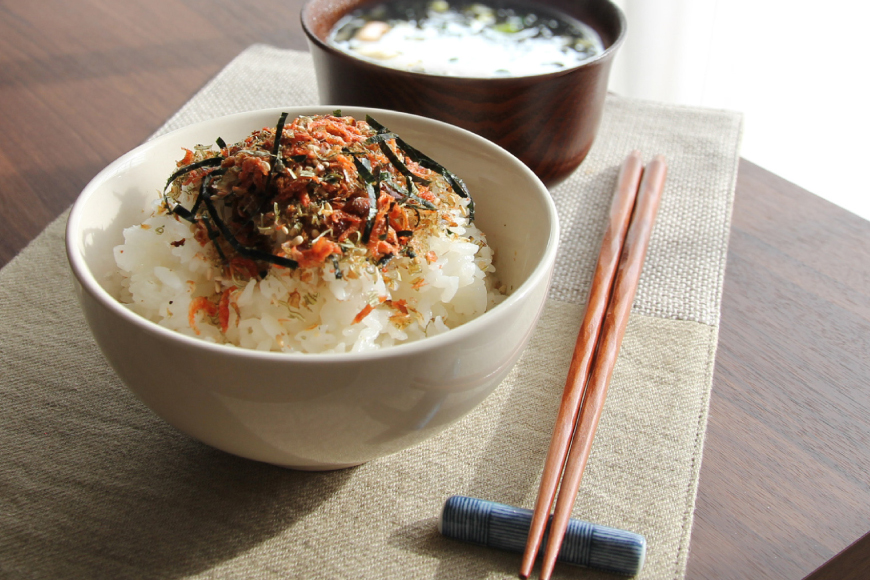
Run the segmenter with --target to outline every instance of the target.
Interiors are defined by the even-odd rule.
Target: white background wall
[[[742,156],[790,181],[870,220],[870,180],[866,174],[870,161],[870,3],[856,0],[830,0],[823,2],[797,0],[613,0],[625,10],[629,29],[626,41],[615,59],[610,88],[619,94],[669,102],[740,111],[745,115]]]

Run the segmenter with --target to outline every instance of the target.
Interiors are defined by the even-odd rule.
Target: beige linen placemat
[[[599,138],[586,161],[570,179],[553,191],[564,229],[556,275],[543,318],[522,360],[494,394],[462,421],[425,444],[356,468],[328,473],[296,472],[233,457],[193,441],[159,420],[124,389],[93,343],[72,292],[63,249],[64,215],[0,272],[0,576],[11,578],[515,578],[520,557],[441,538],[434,527],[445,498],[458,493],[531,508],[602,234],[618,165],[630,149],[639,148],[647,158],[662,152],[670,161],[670,172],[634,308],[575,510],[575,517],[645,534],[649,552],[640,579],[682,579],[686,566],[717,339],[720,303],[741,126],[740,115],[609,97]],[[311,57],[303,53],[255,45],[239,56],[167,123],[162,132],[213,116],[264,107],[317,103]],[[607,574],[559,565],[556,578],[606,578]]]

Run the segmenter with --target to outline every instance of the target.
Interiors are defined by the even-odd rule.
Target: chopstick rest
[[[452,496],[444,504],[439,521],[439,531],[444,536],[493,548],[519,553],[524,551],[533,515],[532,510],[465,496]],[[626,576],[636,575],[642,568],[646,552],[646,541],[644,536],[631,532],[570,518],[558,557],[559,562],[597,569]]]

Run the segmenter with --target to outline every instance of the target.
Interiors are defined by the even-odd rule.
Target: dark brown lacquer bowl
[[[328,45],[329,34],[338,20],[351,11],[381,0],[309,0],[302,10],[301,19],[314,60],[321,104],[385,108],[429,117],[467,129],[502,146],[528,165],[548,187],[556,185],[576,169],[590,150],[600,123],[612,60],[625,35],[626,23],[622,12],[608,0],[538,0],[538,4],[551,7],[580,20],[595,29],[602,38],[605,48],[603,53],[571,69],[541,75],[505,78],[461,78],[409,72],[379,66],[348,55]]]

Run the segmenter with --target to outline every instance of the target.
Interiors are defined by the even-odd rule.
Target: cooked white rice
[[[504,298],[495,286],[493,255],[478,228],[457,216],[458,226],[438,237],[431,236],[427,243],[438,259],[432,263],[405,257],[394,259],[387,274],[373,266],[363,269],[358,278],[336,278],[332,268],[285,269],[273,267],[265,278],[239,282],[221,278],[222,267],[209,258],[209,249],[194,242],[191,224],[165,213],[148,218],[143,224],[124,229],[124,244],[115,247],[115,258],[123,276],[121,301],[128,304],[133,311],[169,329],[214,342],[267,351],[322,353],[367,351],[437,335],[475,318]],[[204,312],[197,313],[193,327],[189,322],[190,303],[195,297],[215,295],[235,286],[238,291],[229,312],[228,332]],[[375,307],[358,323],[352,322],[369,304]],[[407,315],[394,305],[404,299]],[[185,238],[184,245],[171,244]]]

